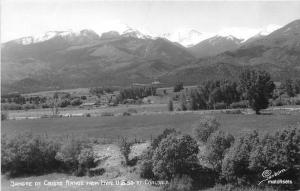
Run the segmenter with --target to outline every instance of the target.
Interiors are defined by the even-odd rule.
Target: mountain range
[[[236,78],[238,72],[245,67],[250,67],[262,69],[269,71],[276,81],[287,77],[300,77],[300,20],[296,20],[277,30],[268,35],[257,35],[247,40],[237,38],[233,36],[215,36],[205,39],[193,46],[187,47],[189,39],[203,38],[203,34],[196,31],[189,32],[190,38],[181,38],[185,46],[179,43],[168,40],[171,34],[165,34],[160,37],[152,37],[130,28],[122,33],[111,31],[99,35],[91,30],[83,30],[79,32],[65,31],[52,31],[38,37],[26,37],[4,43],[1,48],[2,54],[1,63],[2,92],[5,93],[14,91],[27,92],[68,88],[100,86],[105,85],[114,85],[125,86],[135,83],[148,83],[157,79],[164,83],[169,85],[179,80],[187,84],[196,84],[203,80],[219,78]]]

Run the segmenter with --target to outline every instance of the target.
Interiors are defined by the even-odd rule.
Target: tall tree
[[[241,73],[240,78],[240,87],[244,94],[244,96],[249,102],[252,109],[255,110],[256,114],[260,114],[260,110],[262,109],[266,109],[268,107],[269,103],[268,99],[272,97],[273,89],[274,91],[275,86],[271,78],[270,74],[264,71],[259,71],[247,69]]]
[[[295,96],[294,85],[293,80],[289,79],[288,78],[285,82],[284,86],[287,94],[289,97],[294,97]]]

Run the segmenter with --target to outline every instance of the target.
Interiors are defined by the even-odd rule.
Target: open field
[[[183,132],[186,133],[192,134],[193,127],[197,124],[197,122],[203,114],[195,113],[170,113],[159,113],[151,115],[143,115],[104,117],[92,117],[88,118],[84,117],[41,119],[29,120],[10,120],[2,122],[2,134],[13,135],[23,132],[29,131],[35,133],[46,133],[49,135],[55,135],[70,134],[87,136],[99,138],[110,138],[115,139],[122,136],[126,137],[144,139],[149,139],[156,136],[166,128],[174,128]],[[246,130],[252,130],[256,129],[260,131],[268,132],[272,132],[275,130],[300,123],[300,112],[283,113],[278,111],[273,111],[272,115],[256,115],[250,114],[246,115],[240,114],[226,114],[222,113],[214,114],[220,123],[222,129],[235,135],[237,135]]]
[[[107,107],[107,106],[95,108],[87,109],[85,109],[77,107],[73,107],[59,108],[59,114],[63,115],[66,114],[86,114],[88,113],[95,116],[98,116],[104,113],[108,112],[114,114],[114,115],[122,113],[126,111],[128,111],[128,109],[135,109],[138,113],[145,112],[156,112],[167,111],[167,107],[166,104],[143,104],[141,105],[120,105],[113,107]],[[48,108],[49,109],[32,109],[27,111],[21,110],[12,110],[8,111],[8,115],[10,119],[12,119],[20,117],[40,117],[44,115],[52,115],[53,113],[52,109]]]

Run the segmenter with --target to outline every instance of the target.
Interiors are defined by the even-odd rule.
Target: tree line
[[[240,105],[240,107],[251,107],[258,115],[260,110],[268,107],[269,103],[269,99],[272,98],[273,92],[275,88],[275,85],[271,78],[270,74],[264,71],[260,71],[247,69],[242,72],[241,73],[237,82],[228,80],[219,80],[207,81],[200,84],[196,89],[192,89],[188,91],[182,92],[180,98],[180,102],[181,110],[188,110],[211,109],[216,109],[233,108],[236,106]]]

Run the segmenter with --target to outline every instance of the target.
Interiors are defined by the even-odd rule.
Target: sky
[[[112,30],[122,30],[126,25],[138,29],[142,32],[150,34],[155,34],[170,33],[187,29],[194,29],[200,32],[207,33],[232,33],[238,36],[248,36],[253,34],[260,30],[273,30],[290,22],[296,19],[300,19],[300,2],[294,1],[285,2],[255,1],[250,2],[246,1],[158,1],[114,1],[80,0],[2,0],[1,21],[1,41],[4,42],[21,37],[35,35],[55,30],[72,30],[77,31],[83,29],[91,29],[99,33]]]

